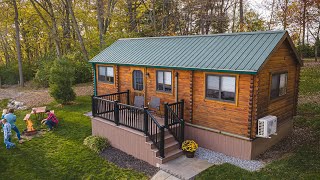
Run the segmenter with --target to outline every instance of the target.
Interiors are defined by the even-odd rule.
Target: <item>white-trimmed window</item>
[[[210,75],[207,75],[206,78],[206,98],[209,99],[213,99],[230,102],[235,102],[236,98],[236,77],[234,76],[211,75]]]
[[[270,97],[271,99],[275,99],[276,98],[285,95],[287,92],[287,85],[288,73],[275,73],[277,74],[272,74],[271,86],[271,90]]]
[[[114,70],[112,66],[98,66],[98,81],[102,82],[111,83],[113,84],[114,82]]]
[[[157,82],[156,87],[157,91],[168,92],[172,92],[172,72],[170,71],[163,71],[159,70],[155,72],[157,72]]]

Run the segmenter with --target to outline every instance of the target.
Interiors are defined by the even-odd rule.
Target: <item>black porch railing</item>
[[[164,126],[161,126],[154,117],[148,110],[147,108],[141,108],[121,103],[119,103],[120,95],[126,94],[127,102],[129,102],[129,91],[124,92],[116,93],[113,94],[100,96],[92,96],[92,111],[93,117],[98,117],[115,123],[117,126],[122,125],[145,133],[155,145],[158,149],[161,157],[164,158]]]
[[[130,99],[129,93],[130,95],[129,91],[130,92],[128,89],[127,91],[115,93],[103,95],[98,96],[94,96],[100,98],[107,100],[113,101],[117,101],[124,104],[130,104],[129,101],[130,101],[129,97]]]
[[[182,143],[184,140],[184,128],[185,124],[183,119],[184,107],[184,100],[180,100],[182,101],[170,104],[166,103],[164,106],[165,112],[165,126],[179,143],[181,148]]]
[[[160,125],[151,113],[146,109],[145,108],[144,118],[145,126],[143,126],[147,129],[145,129],[145,133],[155,145],[158,148],[160,156],[163,158],[165,157],[164,154],[164,132],[165,134],[164,129],[165,127]]]

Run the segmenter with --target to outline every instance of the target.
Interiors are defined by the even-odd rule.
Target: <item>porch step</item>
[[[177,158],[181,156],[182,154],[183,156],[183,151],[180,149],[175,149],[175,150],[168,152],[170,153],[165,154],[165,158],[160,158],[162,157],[158,156],[155,158],[159,159],[159,160],[162,164]]]

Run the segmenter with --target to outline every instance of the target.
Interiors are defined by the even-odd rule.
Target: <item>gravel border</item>
[[[138,159],[130,155],[129,155],[122,151],[118,149],[111,147],[106,148],[101,154],[101,156],[107,160],[107,161],[112,162],[118,166],[122,168],[133,169],[137,171],[142,172],[151,177],[156,174],[159,170],[159,168],[153,166],[144,161]]]
[[[246,170],[253,172],[253,171],[257,171],[261,169],[266,165],[264,162],[255,160],[244,160],[237,158],[225,155],[226,154],[216,152],[203,148],[199,147],[196,152],[195,155],[197,158],[201,159],[206,160],[210,163],[217,165],[220,165],[224,163],[229,163],[239,167]]]

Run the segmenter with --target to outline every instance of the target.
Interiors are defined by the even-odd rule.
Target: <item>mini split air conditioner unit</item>
[[[258,119],[258,132],[257,137],[270,138],[271,138],[270,135],[278,135],[276,134],[277,128],[277,118],[278,117],[269,115],[270,116],[268,116]]]

